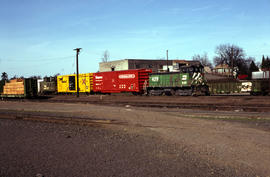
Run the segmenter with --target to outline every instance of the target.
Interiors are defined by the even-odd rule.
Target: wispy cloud
[[[241,12],[236,15],[236,19],[238,19],[239,21],[243,21],[251,19],[250,18],[247,13],[246,13],[242,11],[243,12]]]
[[[170,14],[175,15],[180,14],[186,11],[188,9],[184,8],[170,8],[172,9],[168,9],[163,12],[166,14]]]
[[[214,7],[213,5],[205,5],[207,6],[196,7],[198,8],[193,8],[191,11],[195,12],[208,10]]]
[[[79,19],[75,22],[68,24],[71,26],[79,26],[77,25],[89,26],[93,24],[94,23],[107,20],[111,18],[109,15],[105,15],[101,16],[87,17]]]
[[[146,38],[149,39],[154,38],[152,39],[163,38],[161,39],[166,38],[171,35],[174,34],[178,33],[181,31],[188,29],[190,25],[188,24],[183,24],[179,25],[169,25],[171,26],[163,25],[157,26],[144,29],[131,30],[127,30],[123,31],[120,32],[121,36],[125,36],[125,38],[139,40],[137,39],[145,40]]]
[[[205,5],[203,6],[196,7],[190,8],[192,7],[188,8],[179,8],[175,7],[175,8],[168,9],[163,13],[176,15],[188,12],[196,12],[205,11],[213,8],[215,6],[211,5]]]
[[[129,35],[135,36],[139,35],[140,36],[145,36],[154,37],[158,35],[159,35],[159,34],[158,30],[154,29],[141,29],[139,30],[134,30],[126,31],[126,34]]]
[[[224,12],[231,11],[233,9],[229,7],[223,7],[219,9],[221,10],[219,11]]]
[[[149,5],[154,3],[156,0],[145,0],[142,2],[146,5]],[[137,1],[138,0],[136,0],[136,1]]]
[[[35,44],[29,46],[28,49],[29,51],[36,50],[44,50],[44,48],[46,48],[50,46],[51,44],[51,42],[49,41],[41,41],[43,42],[39,42]]]

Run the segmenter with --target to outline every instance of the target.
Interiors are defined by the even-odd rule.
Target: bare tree
[[[60,75],[60,73],[56,73],[56,74],[51,77],[56,77]]]
[[[212,64],[209,60],[207,53],[206,52],[202,55],[196,54],[191,58],[195,61],[200,61],[203,66],[207,66],[211,68],[212,68]]]
[[[12,80],[13,79],[17,79],[18,77],[19,76],[15,75],[10,79]]]
[[[221,64],[227,64],[230,66],[235,65],[233,66],[237,66],[237,63],[241,62],[245,57],[245,53],[243,49],[235,45],[227,44],[223,44],[218,46],[217,47],[215,52],[217,56],[214,57],[214,62],[216,65]]]
[[[214,61],[215,65],[222,64],[227,64],[232,68],[237,68],[239,74],[246,74],[248,69],[248,63],[249,63],[245,58],[246,55],[243,49],[238,46],[229,44],[223,44],[216,47],[216,55],[218,55],[214,57]]]
[[[108,62],[109,60],[110,55],[108,50],[107,51],[106,49],[102,55],[102,59],[101,57],[102,61],[103,62]]]

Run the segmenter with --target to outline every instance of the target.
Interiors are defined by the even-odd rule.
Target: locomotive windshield
[[[199,66],[200,67],[196,66],[183,66],[179,69],[181,73],[190,73],[199,72],[203,72],[203,67]]]

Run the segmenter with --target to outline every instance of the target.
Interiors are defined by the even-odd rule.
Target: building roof
[[[221,64],[217,65],[214,69],[230,69],[229,65],[225,64]]]
[[[121,60],[116,60],[105,62],[101,62],[99,63],[104,63],[117,62],[126,60],[131,61],[167,61],[166,59],[119,59]],[[193,64],[197,64],[201,63],[199,61],[187,60],[171,59],[168,60],[168,61],[178,63],[183,63],[187,64],[188,63]]]

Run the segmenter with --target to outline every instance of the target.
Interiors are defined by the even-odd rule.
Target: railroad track
[[[41,122],[48,123],[68,124],[77,125],[91,126],[98,127],[108,125],[124,125],[127,123],[116,121],[117,120],[99,119],[95,119],[70,116],[56,115],[49,115],[51,114],[42,115],[35,112],[24,111],[10,110],[8,111],[4,110],[0,110],[0,119],[18,120],[29,121]]]
[[[164,108],[168,108],[189,109],[195,109],[206,110],[221,111],[219,110],[226,111],[234,111],[255,112],[270,112],[270,105],[266,104],[251,104],[247,105],[241,104],[234,105],[234,104],[229,105],[221,104],[201,103],[195,104],[197,103],[183,103],[157,102],[149,102],[141,101],[143,102],[133,101],[116,101],[108,100],[110,101],[102,100],[81,100],[77,99],[79,100],[45,100],[49,102],[68,103],[73,103],[94,104],[102,105],[119,106],[127,106],[127,105],[135,107],[145,107]]]
[[[261,103],[259,104],[234,104],[236,103],[227,104],[221,103],[223,104],[217,103],[193,103],[171,102],[164,101],[160,102],[154,101],[149,101],[141,100],[143,101],[133,100],[101,100],[97,99],[93,100],[83,99],[29,99],[31,100],[25,99],[12,99],[7,101],[23,101],[38,102],[59,103],[72,103],[93,104],[101,105],[118,106],[125,106],[127,105],[135,107],[145,107],[164,108],[168,108],[189,109],[210,110],[215,111],[230,111],[257,112],[270,112],[270,105]]]

